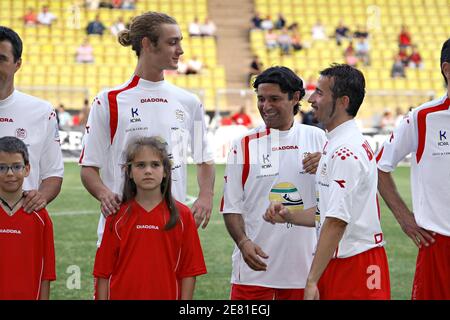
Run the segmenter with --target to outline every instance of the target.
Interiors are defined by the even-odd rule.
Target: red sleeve
[[[182,278],[195,276],[208,273],[207,272],[200,241],[193,216],[189,208],[184,206],[178,208],[180,212],[180,218],[183,224],[183,231],[181,253],[179,265],[177,269],[177,276],[180,280]]]
[[[52,221],[47,211],[44,209],[39,212],[39,216],[44,220],[44,239],[43,237],[44,249],[43,255],[44,261],[44,265],[43,272],[41,280],[47,280],[52,281],[56,280],[55,263],[55,256],[54,241],[53,226]]]
[[[101,244],[96,253],[94,268],[93,274],[95,277],[109,279],[113,271],[117,261],[119,255],[120,243],[119,235],[117,234],[116,225],[122,215],[118,213],[118,214],[107,217],[104,232],[102,239]]]

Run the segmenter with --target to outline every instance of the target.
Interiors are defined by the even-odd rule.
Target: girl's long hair
[[[145,147],[149,147],[160,156],[163,166],[164,176],[160,186],[163,199],[166,203],[170,214],[170,217],[164,228],[165,230],[169,230],[177,224],[179,217],[179,213],[176,207],[174,198],[172,196],[171,187],[172,181],[171,177],[172,167],[166,147],[167,143],[161,141],[160,137],[140,137],[129,144],[126,150],[124,167],[125,171],[125,179],[122,197],[122,202],[125,203],[135,198],[137,193],[137,187],[130,175],[131,171],[131,163],[134,159],[137,153]]]

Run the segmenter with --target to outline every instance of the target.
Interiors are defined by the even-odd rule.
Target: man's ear
[[[442,72],[446,78],[449,83],[450,81],[450,63],[448,62],[444,62],[442,65]]]
[[[16,64],[16,68],[15,72],[16,72],[20,69],[22,62],[22,58],[20,58],[14,63]]]
[[[24,177],[28,177],[30,172],[30,164],[26,164],[28,165],[25,165],[24,172]]]

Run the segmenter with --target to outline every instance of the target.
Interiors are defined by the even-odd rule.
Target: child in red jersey
[[[50,282],[56,279],[55,272],[55,259],[52,222],[46,210],[34,211],[30,214],[26,213],[22,207],[23,199],[23,192],[22,187],[24,180],[30,173],[29,157],[26,145],[16,137],[1,137],[0,142],[0,254],[1,259],[0,268],[0,300],[49,300]]]
[[[96,255],[93,275],[98,279],[96,299],[156,299],[161,300],[192,299],[197,275],[206,274],[206,267],[193,215],[188,207],[174,200],[171,194],[171,163],[164,144],[154,137],[142,137],[130,144],[126,150],[125,179],[121,208],[117,214],[108,216],[102,241]]]

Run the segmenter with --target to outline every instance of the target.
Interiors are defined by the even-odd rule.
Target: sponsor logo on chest
[[[12,123],[15,121],[11,118],[5,117],[0,117],[0,123],[9,122],[7,123]]]
[[[439,130],[439,137],[438,146],[441,147],[445,146],[449,146],[449,142],[447,140],[447,131],[445,130]]]
[[[165,98],[154,97],[150,97],[148,98],[143,98],[139,101],[143,104],[146,103],[168,103],[168,100]]]

